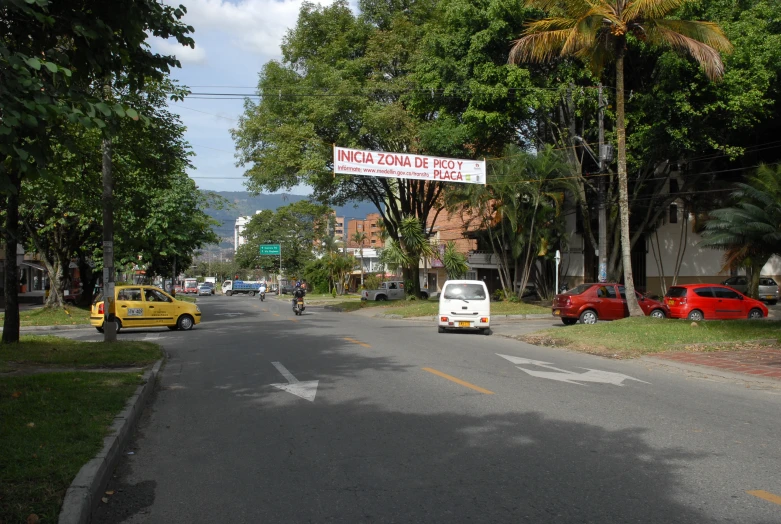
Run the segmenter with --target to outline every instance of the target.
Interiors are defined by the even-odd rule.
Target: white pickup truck
[[[404,285],[403,281],[388,281],[381,283],[379,288],[374,290],[364,290],[361,295],[361,300],[375,301],[398,300],[405,299]],[[428,299],[428,294],[427,290],[421,290],[422,299]]]

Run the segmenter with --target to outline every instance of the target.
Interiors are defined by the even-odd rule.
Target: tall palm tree
[[[774,254],[781,254],[781,165],[773,169],[767,166],[762,166],[744,183],[737,184],[737,188],[731,196],[737,201],[734,206],[710,212],[711,219],[706,223],[700,246],[725,250],[725,270],[748,266],[750,279],[748,294],[754,298],[758,298],[758,287],[761,269]]]
[[[718,80],[723,76],[724,68],[719,52],[731,52],[732,46],[716,23],[666,19],[668,15],[684,4],[688,0],[527,0],[526,5],[547,11],[553,16],[529,24],[521,37],[513,42],[508,62],[548,62],[559,56],[574,56],[584,61],[596,74],[600,74],[609,60],[616,60],[616,126],[618,157],[619,203],[623,270],[630,315],[644,315],[635,297],[631,263],[626,155],[626,135],[624,117],[624,58],[629,34],[650,44],[669,47],[694,57],[710,80]]]
[[[364,231],[357,231],[352,235],[351,240],[359,245],[359,250],[361,269],[361,282],[360,280],[361,288],[364,284],[364,269],[363,246],[365,241],[367,237]]]

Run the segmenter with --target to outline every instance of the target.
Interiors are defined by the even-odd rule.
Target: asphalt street
[[[153,340],[162,344],[168,355],[160,386],[109,489],[116,492],[93,516],[93,522],[120,523],[208,522],[255,523],[339,522],[768,523],[781,523],[781,452],[779,448],[781,389],[692,376],[640,361],[618,361],[556,349],[539,348],[496,335],[438,334],[433,323],[371,318],[310,307],[301,318],[293,315],[287,300],[213,296],[199,299],[204,321],[189,332],[172,332],[166,329],[124,330],[119,338]],[[62,334],[86,340],[99,340],[97,332],[82,330]]]

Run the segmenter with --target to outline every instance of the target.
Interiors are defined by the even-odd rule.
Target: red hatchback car
[[[715,284],[689,284],[670,287],[664,297],[665,303],[668,307],[672,318],[684,318],[695,321],[707,319],[756,319],[768,316],[768,308],[761,302],[746,296],[727,286]]]
[[[610,320],[621,319],[629,316],[628,308],[625,297],[625,289],[623,285],[612,283],[587,283],[578,286],[562,294],[556,295],[553,301],[552,310],[553,315],[560,318],[565,325],[572,325],[579,321],[584,324],[593,324],[600,320]],[[666,318],[669,312],[664,304],[637,293],[638,302],[646,315],[656,318]]]

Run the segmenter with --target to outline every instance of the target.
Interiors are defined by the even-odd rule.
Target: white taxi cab
[[[195,304],[178,300],[169,295],[155,286],[133,285],[115,287],[117,333],[123,328],[146,327],[160,327],[165,326],[172,330],[189,330],[196,324],[200,323],[201,315],[199,307]],[[104,305],[103,294],[96,297],[91,310],[90,323],[100,332],[104,332]]]

